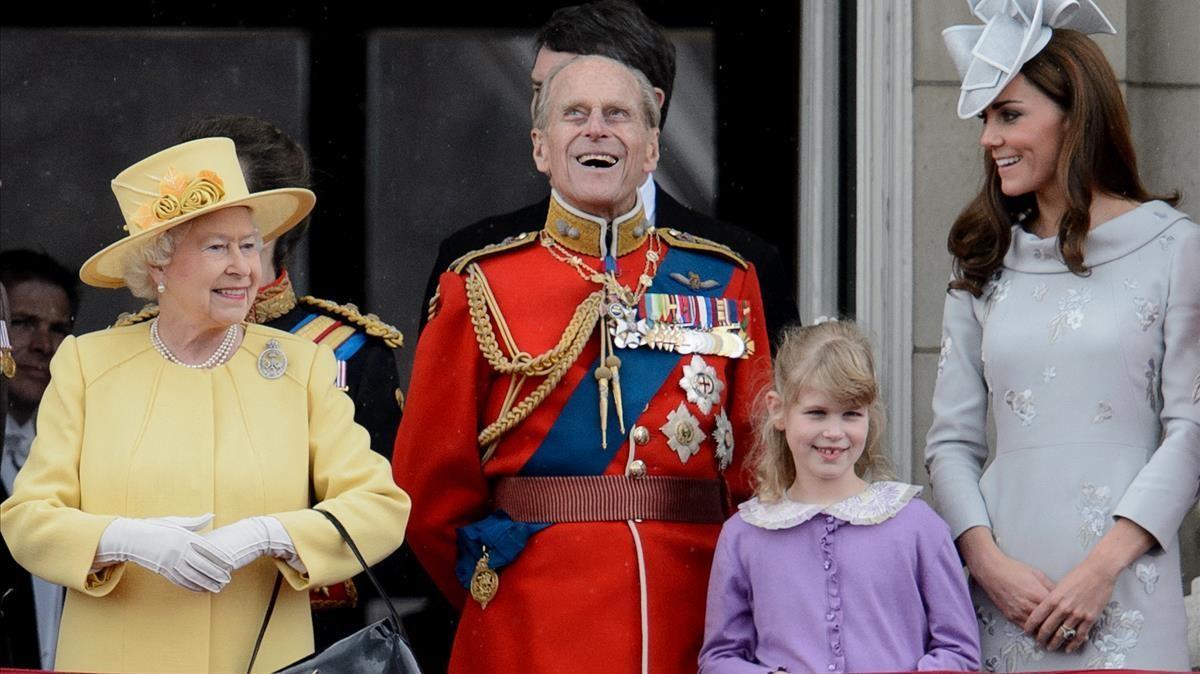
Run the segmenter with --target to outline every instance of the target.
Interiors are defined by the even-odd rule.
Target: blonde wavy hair
[[[797,477],[794,460],[784,432],[775,428],[777,419],[798,402],[804,389],[821,391],[841,404],[868,408],[868,430],[864,452],[855,465],[856,474],[865,479],[884,479],[891,476],[890,468],[880,446],[885,424],[885,413],[879,396],[871,344],[852,322],[828,321],[816,325],[790,328],[784,331],[774,362],[773,389],[781,398],[781,406],[774,415],[765,400],[771,389],[765,389],[757,396],[755,417],[756,443],[748,458],[757,497],[767,501],[779,500]]]

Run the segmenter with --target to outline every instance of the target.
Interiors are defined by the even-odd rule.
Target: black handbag
[[[322,674],[420,674],[420,669],[403,634],[400,619],[387,594],[366,563],[356,545],[341,523],[331,513],[316,509],[332,523],[355,556],[367,576],[387,605],[389,615],[333,644],[323,651],[306,657],[279,670],[275,674],[311,674],[318,671]],[[276,578],[271,597],[246,672],[251,671],[280,591],[282,580],[281,573]]]

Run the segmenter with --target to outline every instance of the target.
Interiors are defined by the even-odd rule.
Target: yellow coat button
[[[628,472],[629,477],[638,478],[645,476],[647,470],[645,462],[639,459],[640,460],[635,460],[629,465]]]

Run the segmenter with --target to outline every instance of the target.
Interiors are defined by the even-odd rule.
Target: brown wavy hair
[[[1057,104],[1066,116],[1066,124],[1055,177],[1068,205],[1058,225],[1058,244],[1061,257],[1072,272],[1083,277],[1090,273],[1085,262],[1086,237],[1090,227],[1090,210],[1094,191],[1143,202],[1159,198],[1173,205],[1179,200],[1179,193],[1163,196],[1149,193],[1139,177],[1128,116],[1115,74],[1097,45],[1080,32],[1056,29],[1046,47],[1020,69],[1025,78]],[[982,189],[957,217],[949,232],[948,249],[954,258],[954,277],[948,288],[966,290],[979,298],[985,284],[998,270],[1011,243],[1012,223],[1035,220],[1039,212],[1033,192],[1012,197],[1003,194],[994,160],[985,152],[983,156],[985,176]]]
[[[856,474],[863,478],[884,479],[891,477],[890,467],[880,447],[886,418],[879,395],[871,344],[852,322],[829,321],[817,325],[789,327],[782,333],[778,350],[774,358],[773,387],[764,387],[756,402],[756,443],[747,460],[752,471],[756,494],[765,501],[779,500],[796,478],[795,463],[784,432],[775,428],[776,415],[772,414],[766,402],[766,394],[773,389],[780,396],[784,412],[797,403],[804,390],[818,390],[828,395],[839,403],[855,407],[862,406],[868,408],[868,430],[863,453],[855,465]]]

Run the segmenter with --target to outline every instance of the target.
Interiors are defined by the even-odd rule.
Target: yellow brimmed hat
[[[93,255],[80,269],[80,278],[89,285],[106,288],[124,287],[122,263],[128,251],[154,236],[202,215],[233,206],[248,207],[264,241],[270,241],[299,223],[313,208],[316,196],[310,190],[301,188],[284,188],[252,193],[248,191],[237,156],[234,142],[228,138],[202,138],[170,147],[136,163],[120,173],[111,184],[125,220],[126,236]]]

